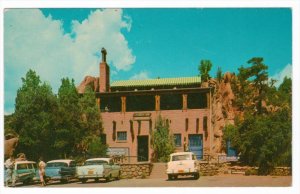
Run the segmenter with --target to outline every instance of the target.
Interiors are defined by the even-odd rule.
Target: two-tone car
[[[185,176],[190,175],[194,176],[195,179],[198,179],[200,176],[200,170],[198,162],[195,154],[191,152],[177,152],[179,153],[174,153],[170,155],[170,160],[167,165],[167,169],[166,171],[169,180],[176,179],[179,177],[177,176]]]
[[[116,164],[114,164],[113,160],[110,158],[94,158],[86,160],[83,166],[77,166],[76,171],[76,175],[79,180],[83,183],[84,183],[89,179],[93,179],[97,182],[100,179],[104,179],[107,181],[109,181],[113,179],[120,179],[120,166]]]
[[[38,179],[36,179],[37,169],[36,163],[37,162],[24,160],[25,161],[15,161],[13,172],[14,173],[13,175],[15,179],[15,183],[19,183],[28,184],[32,183]],[[7,176],[5,172],[5,179],[6,181]],[[10,183],[13,180],[9,180]]]
[[[74,178],[75,178],[76,166],[76,164],[74,160],[66,159],[61,159],[57,160],[52,160],[47,162],[45,170],[45,173],[47,181],[51,180],[54,181],[59,181],[62,183],[66,183],[70,180]]]

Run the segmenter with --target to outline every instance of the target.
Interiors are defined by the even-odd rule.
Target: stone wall
[[[250,175],[258,175],[258,167],[242,166],[230,166],[230,164],[228,163],[216,164],[218,163],[200,163],[200,175],[205,176],[212,176],[222,174],[241,174],[249,176]],[[289,167],[277,167],[269,174],[272,176],[290,176],[292,175],[291,168]]]
[[[215,164],[203,163],[198,164],[200,165],[200,176],[213,176],[219,174],[219,168],[220,168],[222,164]]]
[[[232,174],[243,174],[248,176],[251,175],[258,175],[258,167],[240,166],[231,166],[233,167],[228,167],[228,172]],[[289,167],[275,167],[275,169],[268,175],[275,176],[290,176],[292,175],[291,168]]]
[[[145,178],[149,176],[150,176],[152,170],[153,164],[151,163],[139,163],[135,164],[120,164],[121,168],[121,178],[127,179],[136,178]]]
[[[270,175],[275,176],[291,176],[292,174],[292,169],[289,167],[276,167],[271,173]]]

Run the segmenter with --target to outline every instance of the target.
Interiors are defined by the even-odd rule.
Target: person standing
[[[10,185],[14,187],[15,185],[14,169],[15,161],[14,157],[11,155],[9,159],[7,159],[5,163],[6,171],[6,186],[8,186],[9,179],[12,183],[12,184]]]
[[[45,174],[45,169],[46,165],[45,162],[44,162],[42,157],[40,157],[38,167],[39,165],[39,177],[40,175],[41,186],[46,186],[45,179],[44,180]]]

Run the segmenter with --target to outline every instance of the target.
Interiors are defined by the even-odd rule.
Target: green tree
[[[219,83],[222,81],[223,77],[223,75],[221,67],[218,67],[216,75],[216,78]]]
[[[247,62],[252,65],[249,67],[245,67],[241,66],[238,70],[240,71],[237,76],[238,80],[233,87],[233,89],[236,95],[236,99],[234,103],[241,111],[253,111],[259,114],[265,113],[263,103],[267,101],[267,93],[270,88],[268,82],[268,73],[266,70],[269,68],[263,62],[263,58],[254,57]]]
[[[79,144],[78,148],[81,149],[81,152],[87,153],[91,142],[90,140],[95,136],[100,137],[101,133],[103,132],[101,115],[100,114],[99,108],[97,107],[95,94],[90,86],[86,87],[85,92],[81,98],[79,100],[79,108],[81,117],[80,121],[81,131],[81,136],[82,138]]]
[[[25,78],[22,78],[22,87],[17,91],[17,95],[15,103],[15,110],[13,122],[12,124],[13,128],[20,137],[17,152],[21,152],[25,153],[27,157],[33,160],[37,160],[41,155],[46,159],[53,157],[56,154],[52,146],[54,140],[53,132],[56,125],[55,120],[55,116],[57,112],[58,107],[56,98],[52,91],[51,86],[45,83],[42,83],[39,77],[33,70],[29,70],[27,73]]]
[[[223,132],[222,142],[222,146],[225,150],[228,141],[230,141],[231,145],[231,147],[237,150],[238,150],[241,143],[241,136],[240,138],[239,128],[237,126],[230,124],[226,125],[225,126]]]
[[[247,165],[259,167],[258,174],[264,175],[268,174],[277,166],[291,166],[291,149],[292,131],[291,112],[287,109],[283,109],[272,114],[263,115],[247,114],[243,121],[237,121],[236,126],[230,125],[225,126],[223,138],[223,145],[225,148],[227,140],[231,140],[231,146],[237,150],[240,154],[240,161]]]
[[[90,137],[90,140],[88,148],[87,153],[89,156],[90,157],[105,157],[107,153],[107,150],[108,146],[102,143],[101,138],[99,138],[99,137],[95,135]]]
[[[279,87],[278,90],[279,95],[279,99],[285,107],[288,105],[288,107],[291,107],[292,99],[292,82],[291,78],[289,78],[285,77],[283,81]]]
[[[207,82],[210,78],[209,72],[210,72],[212,65],[211,61],[209,60],[201,60],[200,64],[198,68],[198,69],[200,73],[201,78],[201,82]]]
[[[255,88],[258,93],[255,97],[256,103],[256,107],[257,111],[259,114],[263,113],[262,101],[266,100],[266,95],[268,88],[268,73],[266,70],[269,68],[263,62],[263,58],[258,57],[254,57],[248,61],[248,64],[252,64],[252,66],[250,68],[250,77],[254,77],[253,81]]]
[[[154,160],[162,162],[167,162],[169,158],[169,155],[174,152],[175,148],[174,141],[172,134],[170,134],[169,125],[166,121],[165,119],[164,119],[159,115],[156,122],[156,130],[153,131],[152,138],[152,145],[154,153],[153,158],[155,159]]]
[[[57,116],[57,127],[55,131],[55,139],[54,146],[57,151],[63,155],[60,157],[66,157],[75,154],[75,148],[77,143],[79,143],[82,137],[80,131],[80,120],[79,103],[79,96],[75,87],[74,80],[70,80],[67,78],[62,78],[62,83],[58,91],[58,100],[59,110]]]

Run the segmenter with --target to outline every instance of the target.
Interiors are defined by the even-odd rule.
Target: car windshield
[[[25,163],[23,164],[18,164],[17,167],[18,170],[25,169],[27,169],[27,164]]]
[[[190,159],[190,155],[188,154],[184,154],[186,155],[176,155],[172,156],[172,161],[188,160]]]
[[[90,161],[86,161],[84,165],[97,165],[108,164],[108,162],[103,160],[92,160]]]
[[[50,162],[52,163],[47,163],[47,167],[68,167],[68,164],[63,162]]]

